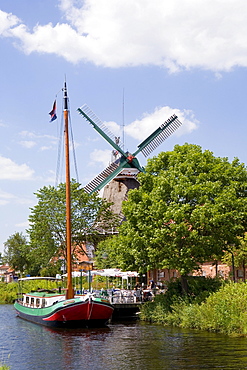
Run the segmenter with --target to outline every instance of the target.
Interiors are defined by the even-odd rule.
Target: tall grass
[[[203,301],[199,302],[191,300],[188,297],[184,298],[180,296],[174,296],[174,302],[167,306],[167,298],[163,297],[156,297],[155,301],[145,304],[140,315],[141,319],[185,328],[193,328],[211,331],[231,335],[247,335],[247,283],[234,283],[230,282],[225,284],[217,291],[212,293]]]
[[[221,288],[218,292],[211,295],[205,302],[200,305],[192,305],[189,309],[187,313],[184,310],[184,317],[181,322],[181,326],[186,327],[192,327],[232,335],[247,335],[247,283],[231,283]]]

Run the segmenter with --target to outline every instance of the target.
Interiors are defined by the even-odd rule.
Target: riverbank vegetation
[[[190,293],[187,295],[181,295],[181,283],[177,282],[171,283],[166,294],[156,296],[154,301],[145,303],[141,311],[140,318],[145,321],[155,322],[160,324],[211,331],[231,335],[247,335],[247,284],[243,283],[223,282],[212,279],[204,279],[205,281],[202,285],[194,280],[188,279]],[[205,289],[208,284],[209,291],[203,289],[204,284]],[[201,285],[201,288],[197,291]]]
[[[21,293],[25,293],[38,290],[36,289],[45,289],[52,290],[61,287],[62,293],[66,286],[66,281],[64,280],[50,281],[52,280],[27,280],[27,281],[16,283],[18,282],[14,282],[8,283],[0,282],[0,304],[10,304],[14,302],[17,297],[18,292]],[[114,285],[112,281],[109,283],[109,279],[101,276],[95,276],[92,282],[89,285],[88,276],[82,276],[82,278],[78,277],[73,279],[73,285],[76,291],[79,290],[88,290],[91,285],[92,289],[99,290],[104,289],[109,287],[109,284],[112,286],[117,286],[116,281]]]
[[[8,370],[11,368],[8,366],[3,364],[2,366],[0,363],[0,370]]]
[[[0,283],[0,304],[10,304],[14,302],[17,297],[19,291],[26,292],[34,291],[37,289],[54,289],[58,287],[56,282],[48,281],[44,281],[40,280],[42,281],[27,281],[20,285],[19,284],[15,282],[9,283]]]

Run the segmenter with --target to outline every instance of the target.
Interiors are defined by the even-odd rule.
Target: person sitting
[[[155,289],[155,284],[153,280],[150,280],[149,283],[148,289],[152,290]]]

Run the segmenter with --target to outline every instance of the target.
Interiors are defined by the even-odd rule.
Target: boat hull
[[[93,300],[89,299],[85,301],[82,301],[75,299],[57,303],[50,307],[40,308],[27,307],[22,305],[21,302],[16,301],[14,305],[18,316],[23,319],[42,325],[49,327],[67,328],[72,327],[72,328],[85,327],[100,327],[105,326],[111,317],[114,309],[112,305],[108,301],[100,300]]]

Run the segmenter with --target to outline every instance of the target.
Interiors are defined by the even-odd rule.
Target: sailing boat
[[[75,295],[72,282],[72,269],[71,246],[71,215],[70,192],[70,175],[69,152],[69,148],[68,119],[69,115],[67,89],[65,81],[64,88],[64,122],[65,144],[66,174],[66,236],[67,258],[67,285],[66,294],[41,289],[35,292],[27,293],[22,294],[21,298],[17,299],[14,305],[18,316],[32,322],[51,327],[99,327],[104,325],[108,322],[112,315],[114,308],[107,299],[90,292],[85,295]],[[28,280],[41,279],[52,280],[56,278],[28,277],[18,280]]]

